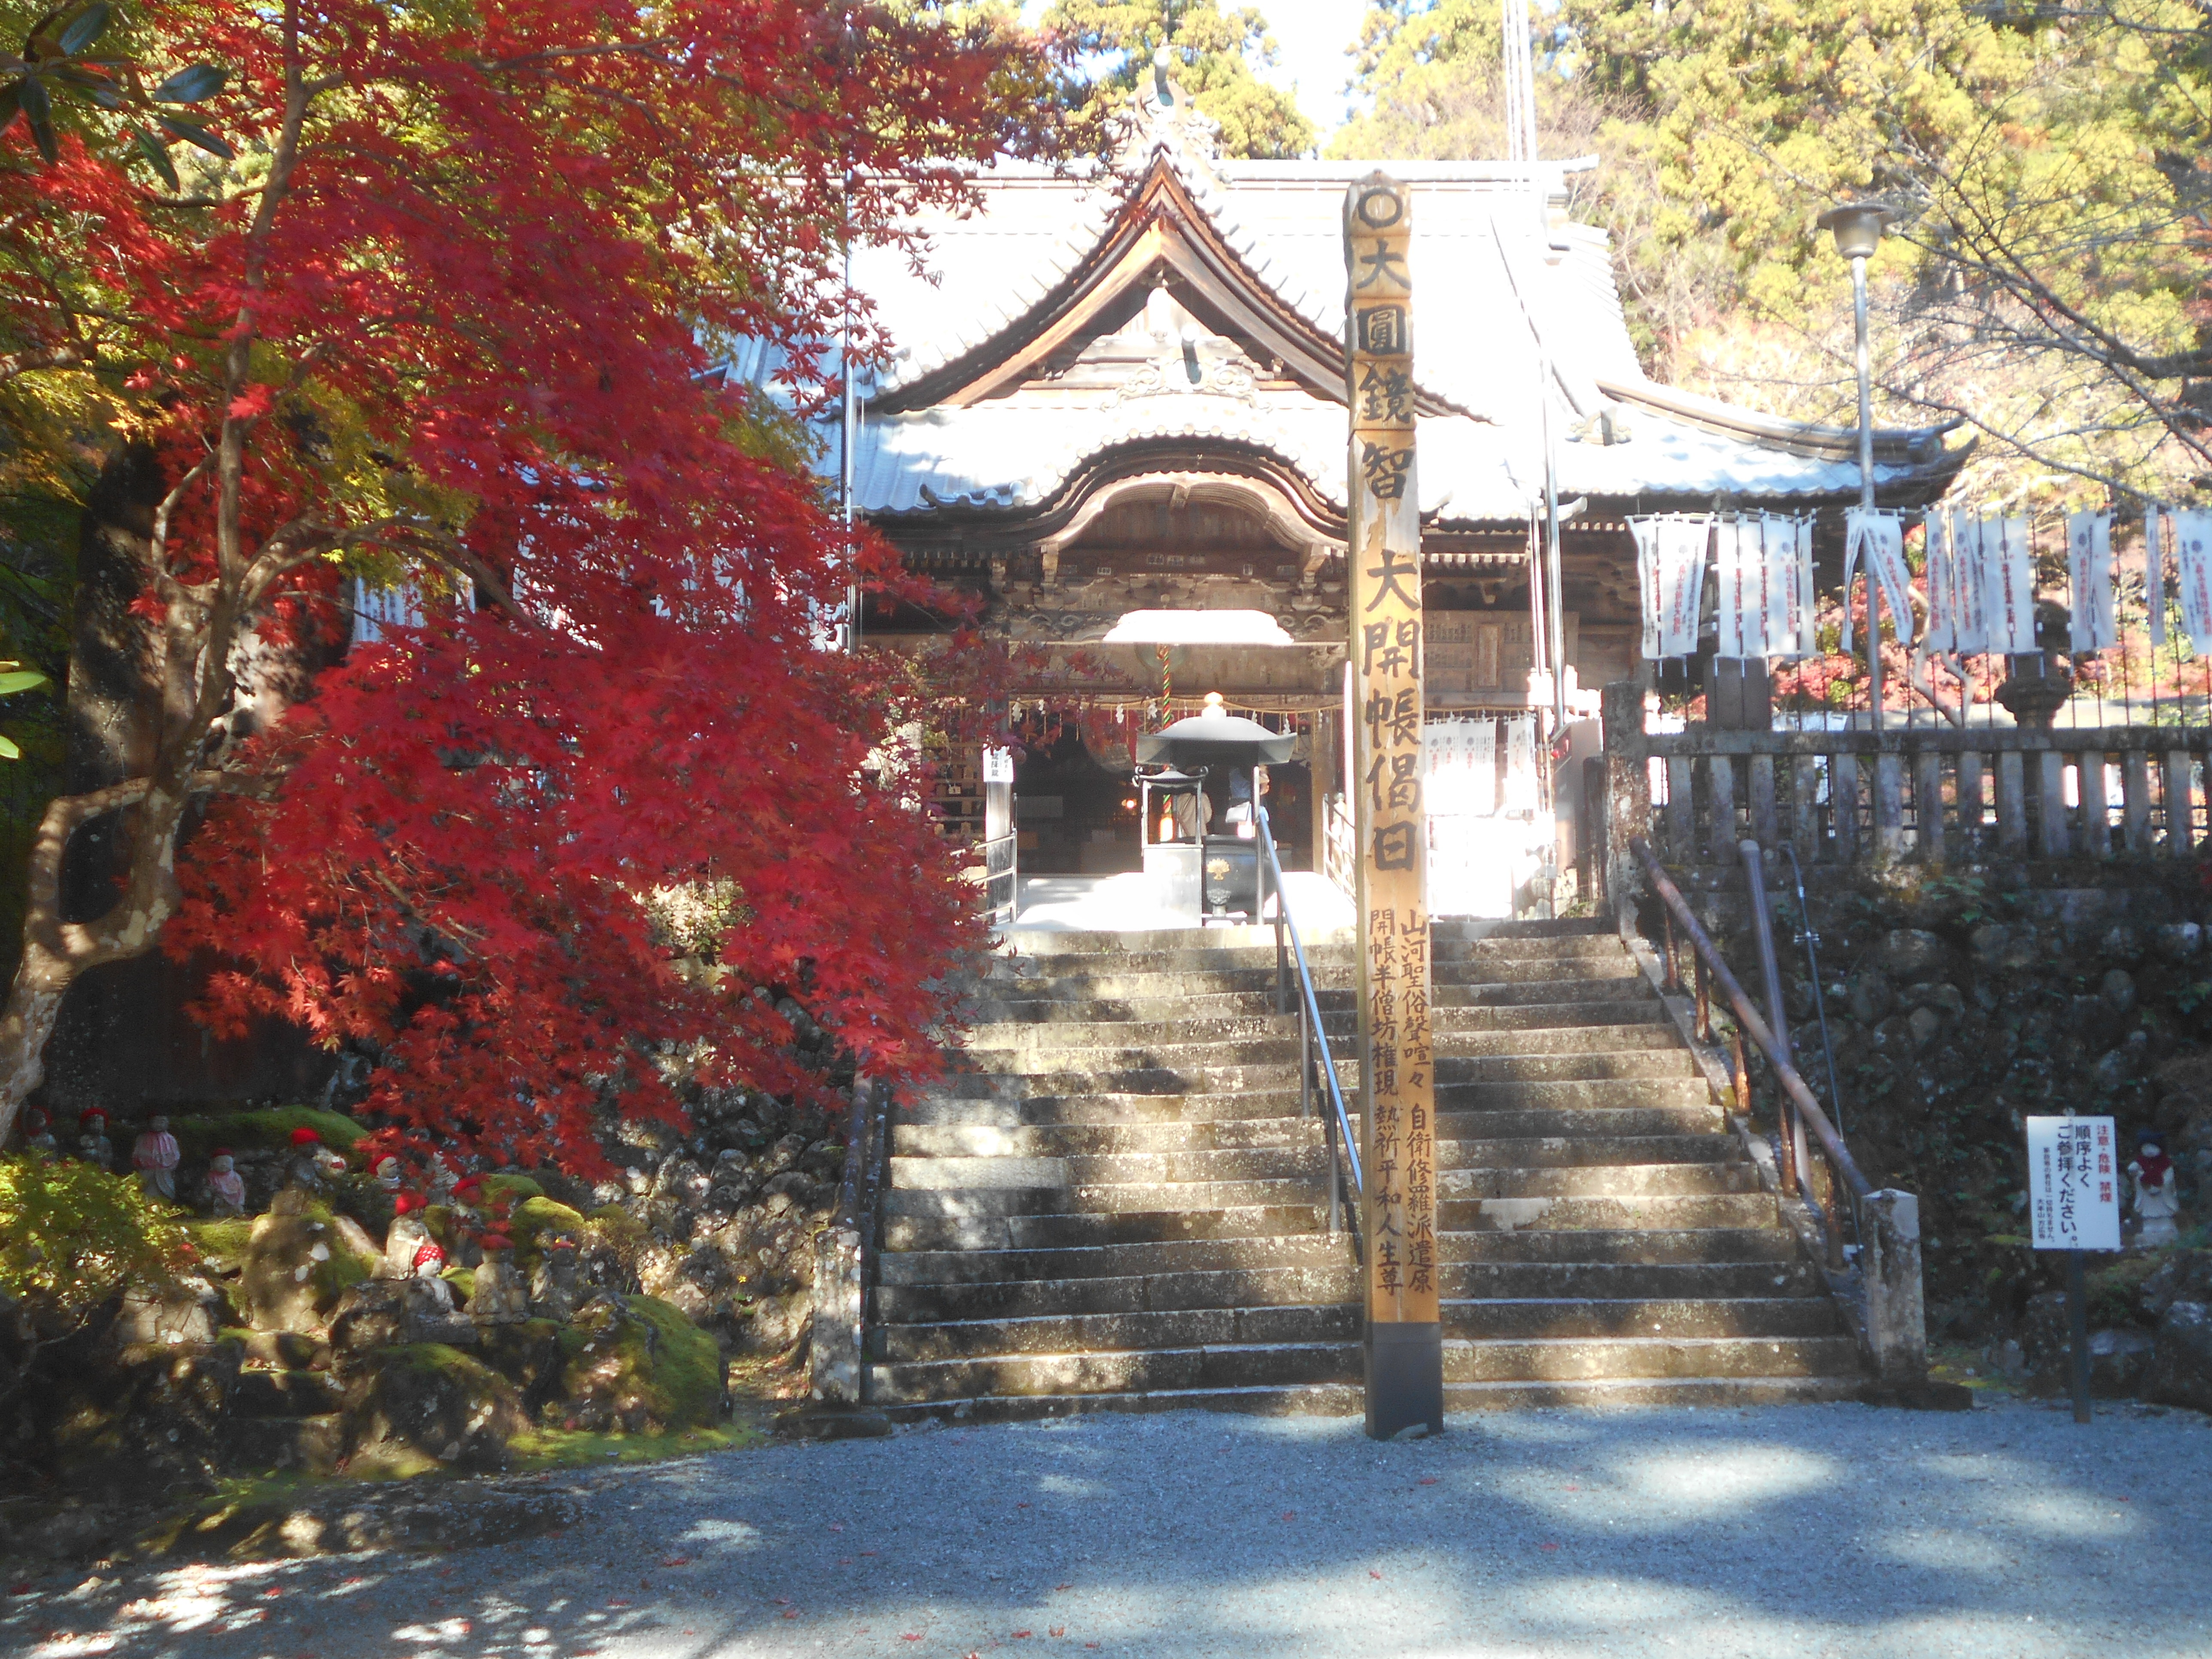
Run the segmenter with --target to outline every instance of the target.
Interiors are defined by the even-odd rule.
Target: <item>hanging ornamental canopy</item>
[[[1178,720],[1159,732],[1140,735],[1137,740],[1137,759],[1144,763],[1164,763],[1184,769],[1214,763],[1244,768],[1288,762],[1295,743],[1295,734],[1274,732],[1249,719],[1231,715],[1216,705],[1200,714]],[[1218,694],[1209,694],[1210,705]]]

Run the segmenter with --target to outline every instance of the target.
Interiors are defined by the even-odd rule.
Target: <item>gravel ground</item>
[[[0,1653],[191,1655],[196,1659],[515,1655],[529,1659],[702,1659],[714,1655],[961,1656],[1004,1650],[1156,1656],[1394,1655],[2004,1656],[2212,1654],[2212,1420],[2117,1407],[2081,1428],[2064,1410],[2014,1403],[1953,1416],[1838,1406],[1735,1411],[1542,1412],[1455,1419],[1441,1439],[1374,1445],[1352,1422],[1178,1414],[904,1433],[890,1440],[775,1446],[593,1477],[584,1522],[563,1535],[440,1557],[357,1556],[248,1566],[132,1568],[17,1586],[0,1604]]]

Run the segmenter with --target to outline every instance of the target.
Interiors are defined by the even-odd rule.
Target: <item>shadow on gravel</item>
[[[2212,1423],[2116,1411],[2082,1430],[2062,1413],[2021,1406],[1946,1417],[1844,1407],[1733,1412],[1546,1413],[1459,1419],[1441,1440],[1376,1446],[1348,1422],[1177,1415],[909,1433],[890,1440],[784,1447],[595,1477],[567,1534],[441,1557],[373,1555],[246,1566],[128,1569],[20,1587],[0,1607],[0,1651],[12,1655],[477,1656],[956,1655],[1044,1648],[1153,1656],[1623,1653],[1927,1655],[2203,1655],[2212,1622]]]

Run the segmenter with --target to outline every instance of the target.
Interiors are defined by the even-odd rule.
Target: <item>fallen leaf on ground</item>
[[[1065,1591],[1073,1588],[1073,1584],[1068,1583],[1056,1584],[1054,1588],[1055,1591]]]
[[[1423,1486],[1433,1486],[1438,1483],[1438,1478],[1432,1476],[1420,1478],[1417,1484]]]
[[[1548,1552],[1556,1552],[1560,1548],[1560,1545],[1555,1542],[1547,1542],[1539,1545],[1541,1550]]]
[[[663,1559],[661,1565],[665,1568],[673,1568],[687,1566],[691,1564],[690,1558],[683,1556],[671,1556]]]
[[[1384,1577],[1381,1570],[1370,1568],[1369,1571],[1370,1578],[1380,1580]]]
[[[1053,1638],[1063,1638],[1066,1634],[1066,1626],[1057,1626],[1048,1628],[1048,1635]]]

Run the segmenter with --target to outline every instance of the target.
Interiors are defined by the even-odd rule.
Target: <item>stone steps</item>
[[[1296,1017],[1275,1014],[1273,933],[1252,928],[1190,933],[1009,935],[1017,955],[994,963],[951,1073],[896,1124],[866,1371],[874,1403],[892,1415],[1035,1416],[1080,1409],[1358,1410],[1362,1312],[1350,1238],[1328,1232],[1328,1164],[1316,1100],[1301,1103]],[[1434,951],[1432,1019],[1437,1036],[1438,1250],[1451,1408],[1675,1400],[1696,1403],[1844,1397],[1863,1386],[1856,1352],[1831,1300],[1635,963],[1603,923],[1440,925]],[[1309,942],[1324,989],[1324,1024],[1340,1057],[1352,1047],[1348,939]],[[1347,1094],[1356,1100],[1357,1067],[1339,1061]]]
[[[1358,1296],[1358,1268],[1334,1260],[1326,1265],[1176,1270],[1125,1276],[1077,1276],[1051,1279],[1023,1278],[878,1286],[878,1316],[885,1328],[932,1323],[1138,1312],[1349,1304]],[[1654,1304],[1686,1307],[1717,1302],[1797,1299],[1811,1301],[1833,1316],[1819,1273],[1806,1263],[1697,1261],[1671,1264],[1567,1262],[1450,1262],[1440,1269],[1440,1288],[1446,1303],[1553,1305],[1565,1304],[1632,1307]]]

